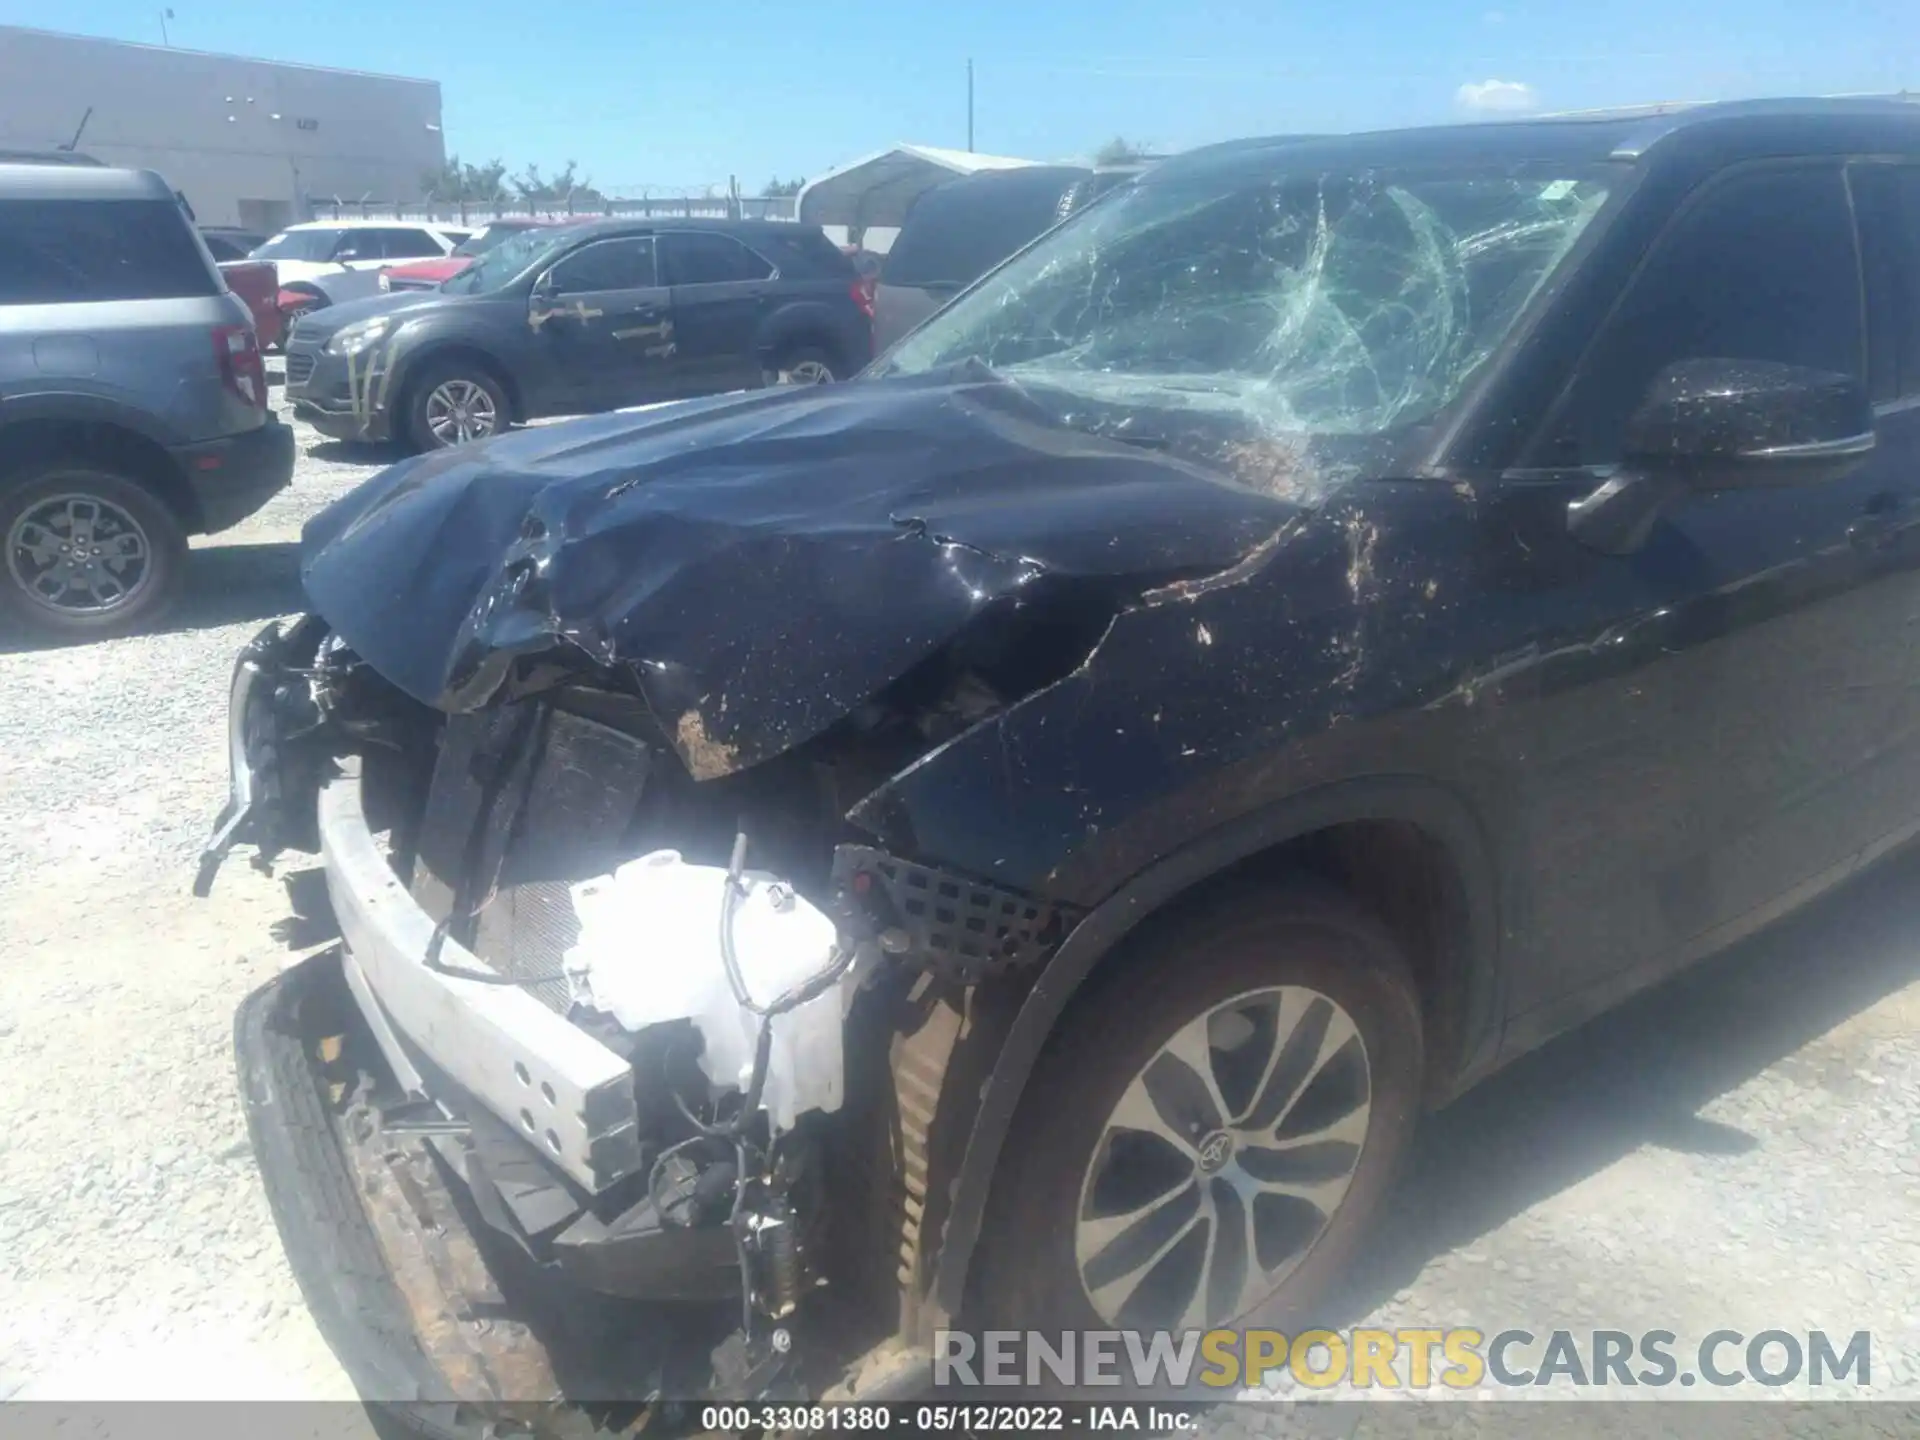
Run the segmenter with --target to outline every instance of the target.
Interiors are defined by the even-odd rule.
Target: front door
[[[1844,478],[1822,484],[1693,493],[1675,505],[1634,553],[1580,560],[1584,640],[1564,660],[1577,682],[1541,697],[1515,797],[1524,828],[1518,867],[1527,875],[1529,963],[1514,976],[1514,1012],[1603,989],[1734,937],[1847,871],[1883,827],[1890,808],[1911,814],[1914,790],[1886,794],[1887,766],[1911,761],[1911,626],[1920,606],[1913,447],[1883,424],[1888,442]],[[1868,379],[1862,272],[1847,175],[1839,162],[1740,166],[1700,188],[1655,242],[1549,421],[1530,468],[1584,493],[1616,462],[1629,415],[1668,364],[1694,358],[1785,362]]]
[[[641,234],[596,240],[566,254],[546,273],[529,302],[529,324],[536,336],[538,393],[529,406],[539,414],[585,413],[670,398],[675,360],[675,327],[667,289],[658,283],[654,239]]]
[[[714,232],[684,230],[661,233],[664,276],[672,291],[682,394],[697,395],[754,387],[762,382],[762,361],[755,344],[770,297],[773,265],[732,237]]]

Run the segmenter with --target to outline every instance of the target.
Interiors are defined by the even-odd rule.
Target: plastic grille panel
[[[1059,941],[1066,917],[1061,908],[1027,895],[914,863],[868,847],[842,846],[836,852],[834,873],[837,887],[882,930],[904,931],[907,955],[935,970],[967,983],[1040,960]]]

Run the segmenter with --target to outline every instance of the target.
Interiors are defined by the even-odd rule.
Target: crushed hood
[[[304,534],[301,576],[313,608],[385,678],[428,705],[458,712],[592,664],[629,675],[695,777],[709,778],[761,762],[822,732],[959,633],[978,612],[1044,576],[1085,578],[1140,589],[1230,568],[1299,514],[1300,505],[1246,488],[1171,455],[1064,428],[1019,389],[973,367],[940,375],[720,397],[540,428],[397,464],[309,521]]]

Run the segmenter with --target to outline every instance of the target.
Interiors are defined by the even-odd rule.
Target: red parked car
[[[382,270],[379,280],[380,291],[437,289],[439,285],[471,264],[473,259],[513,235],[535,227],[556,222],[530,217],[491,220],[446,256],[412,262]]]
[[[280,293],[276,262],[241,259],[219,262],[218,266],[229,289],[246,303],[252,315],[260,348],[264,350],[274,348],[282,338],[285,322],[279,303]]]

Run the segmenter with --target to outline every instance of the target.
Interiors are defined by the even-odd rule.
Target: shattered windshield
[[[895,347],[876,373],[914,374],[970,360],[986,364],[1008,379],[1117,404],[1228,412],[1270,434],[1374,436],[1430,418],[1450,401],[1505,335],[1605,200],[1605,188],[1589,179],[1487,175],[1394,176],[1376,173],[1345,177],[1218,177],[1135,186],[1046,236]]]

